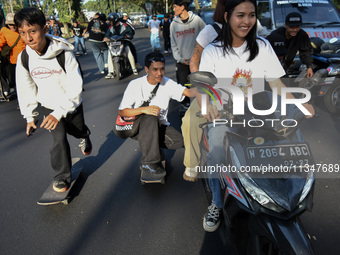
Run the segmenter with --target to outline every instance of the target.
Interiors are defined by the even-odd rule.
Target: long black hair
[[[223,18],[222,29],[218,35],[214,42],[221,41],[223,49],[224,54],[228,54],[228,52],[235,54],[232,45],[233,40],[231,32],[230,23],[230,18],[236,6],[244,2],[249,2],[254,4],[255,10],[255,14],[257,19],[257,9],[256,0],[227,0],[225,7],[225,12],[227,12],[227,23]],[[258,55],[259,51],[258,45],[256,41],[257,37],[257,23],[253,27],[245,37],[247,44],[246,50],[250,50],[250,55],[247,62],[251,61]]]

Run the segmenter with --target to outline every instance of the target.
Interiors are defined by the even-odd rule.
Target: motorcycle
[[[118,35],[114,35],[106,42],[108,42],[108,46],[112,60],[116,79],[119,80],[127,73],[129,72],[131,68],[129,60],[125,50],[126,44],[128,40],[123,36]]]
[[[325,107],[331,113],[340,113],[340,84],[339,80],[340,76],[340,40],[336,38],[331,39],[328,43],[319,38],[311,38],[311,43],[313,47],[313,69],[315,73],[314,76],[315,76],[314,81],[309,81],[306,78],[306,68],[302,68],[302,70],[298,76],[294,81],[298,82],[300,87],[309,87],[310,82],[314,84],[310,91],[311,91],[313,98],[311,99],[315,100],[322,96]],[[318,80],[317,84],[314,83]]]
[[[218,173],[223,201],[223,218],[219,228],[222,240],[235,250],[236,254],[314,254],[309,238],[299,218],[306,210],[311,212],[313,204],[314,182],[314,172],[312,168],[314,161],[311,151],[298,126],[282,127],[282,123],[290,118],[290,121],[300,123],[305,116],[299,111],[295,105],[287,105],[287,116],[281,116],[278,109],[268,116],[259,116],[252,113],[249,109],[245,109],[245,114],[241,116],[233,114],[233,103],[229,91],[220,89],[229,95],[229,100],[219,112],[220,119],[217,123],[252,123],[251,125],[237,125],[237,131],[227,131],[225,135],[229,142],[225,150],[225,162]],[[201,161],[198,170],[198,177],[201,177],[207,196],[211,198],[208,177],[206,162],[208,151],[208,141],[207,122],[199,126],[204,129],[201,145]],[[213,87],[216,83],[216,78],[209,72],[197,72],[188,76],[193,87],[208,89],[202,83]],[[255,109],[270,109],[272,102],[272,93],[267,90],[253,95],[253,104]],[[265,118],[270,119],[277,119],[276,124],[267,122]],[[281,105],[279,101],[277,105]]]

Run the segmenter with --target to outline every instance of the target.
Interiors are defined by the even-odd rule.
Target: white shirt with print
[[[187,88],[166,77],[165,76],[160,84],[155,96],[151,101],[149,105],[154,105],[160,107],[161,111],[159,117],[161,124],[166,125],[170,124],[167,119],[168,110],[170,99],[173,99],[181,102],[184,98],[183,92]],[[152,92],[156,85],[151,85],[147,80],[147,75],[131,81],[128,85],[124,93],[123,98],[119,106],[119,110],[134,108],[139,108],[143,103],[143,102],[148,100]]]

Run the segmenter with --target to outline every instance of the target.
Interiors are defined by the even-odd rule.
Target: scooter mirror
[[[216,79],[215,75],[210,72],[203,71],[199,71],[188,75],[188,79],[192,86],[201,87],[205,88],[204,87],[204,83],[213,87],[217,82],[217,77]]]

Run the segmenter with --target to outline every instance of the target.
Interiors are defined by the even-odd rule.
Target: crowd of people
[[[188,181],[197,181],[197,174],[195,166],[199,165],[200,157],[199,145],[202,135],[202,131],[198,124],[218,117],[216,106],[209,105],[207,114],[201,118],[189,113],[201,111],[201,94],[195,89],[190,89],[184,86],[188,81],[188,74],[199,71],[207,71],[212,73],[220,80],[229,80],[237,73],[246,73],[252,81],[251,85],[255,92],[263,91],[265,79],[271,88],[281,89],[285,87],[280,78],[286,74],[285,70],[298,51],[303,54],[302,61],[307,64],[309,78],[314,74],[311,69],[309,41],[301,27],[302,17],[295,13],[287,15],[285,27],[273,32],[269,41],[258,36],[257,29],[256,4],[255,0],[218,0],[213,19],[216,24],[206,25],[199,16],[188,10],[189,0],[173,0],[174,19],[167,14],[160,22],[155,14],[148,23],[152,52],[145,57],[144,63],[146,75],[136,78],[129,83],[125,91],[117,113],[124,119],[140,115],[138,133],[131,138],[138,141],[142,154],[140,169],[150,176],[163,177],[167,174],[161,162],[162,158],[161,148],[176,149],[185,147],[183,178]],[[60,36],[62,32],[52,16],[47,27],[44,14],[36,8],[25,8],[14,14],[8,14],[6,18],[6,27],[2,28],[0,34],[0,51],[6,44],[14,45],[10,55],[10,84],[8,91],[16,87],[21,113],[27,121],[26,134],[30,135],[31,131],[37,129],[35,108],[40,104],[45,117],[40,126],[50,131],[53,138],[53,144],[50,151],[52,167],[55,171],[53,188],[57,192],[63,192],[69,188],[71,177],[71,160],[70,149],[66,134],[70,134],[81,140],[80,147],[85,156],[92,152],[89,129],[85,123],[82,102],[82,90],[83,80],[78,63],[73,53],[74,46]],[[110,55],[106,41],[113,35],[121,35],[130,40],[126,50],[134,74],[138,75],[137,53],[132,41],[134,34],[134,28],[126,13],[121,17],[115,13],[106,16],[97,12],[86,29],[79,25],[77,21],[73,22],[72,32],[75,38],[76,54],[81,54],[77,45],[80,44],[83,55],[87,53],[84,41],[84,33],[89,32],[89,42],[100,73],[107,78],[113,78],[115,70],[108,60]],[[209,183],[213,196],[203,220],[204,230],[211,232],[218,228],[221,218],[222,202],[219,179],[209,177]],[[225,163],[224,139],[224,132],[228,131],[228,127],[221,125],[217,126],[209,125],[209,152],[207,158],[207,165],[221,165]],[[167,119],[169,100],[183,101],[185,97],[194,99],[182,120],[182,134],[171,126]],[[176,81],[165,76],[165,57],[160,51],[160,36],[163,30],[164,54],[172,53],[176,63]],[[282,66],[271,44],[275,45],[276,34],[281,35],[286,50]],[[47,79],[40,79],[38,71],[35,76],[29,71],[46,65],[61,72],[56,72]],[[311,105],[304,105],[313,116],[314,112]],[[225,84],[218,82],[216,88],[223,88]],[[287,98],[295,98],[290,93]],[[12,75],[16,69],[16,76]]]

